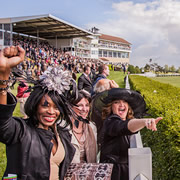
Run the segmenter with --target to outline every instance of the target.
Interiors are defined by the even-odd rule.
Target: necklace
[[[83,129],[81,132],[77,132],[73,130],[72,131],[76,134],[83,134]]]

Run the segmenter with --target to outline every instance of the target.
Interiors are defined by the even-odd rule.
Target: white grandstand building
[[[122,63],[129,64],[130,55],[131,51],[131,43],[130,43],[122,38],[98,33],[98,29],[94,27],[91,31],[88,31],[76,26],[69,23],[50,14],[45,15],[31,16],[22,17],[4,18],[0,18],[0,49],[6,46],[12,45],[13,35],[14,34],[24,35],[30,37],[37,39],[37,46],[40,39],[42,40],[46,40],[52,45],[57,48],[60,48],[65,51],[70,53],[75,56],[78,56],[82,58],[95,59],[101,59],[101,60],[113,63]]]

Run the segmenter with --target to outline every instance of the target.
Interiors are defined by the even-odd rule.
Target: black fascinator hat
[[[31,93],[25,104],[25,113],[31,118],[32,124],[35,126],[39,124],[38,120],[36,116],[37,107],[42,97],[46,94],[48,94],[53,101],[57,106],[60,112],[60,119],[58,120],[64,120],[66,121],[65,126],[69,124],[71,125],[71,121],[70,117],[73,113],[72,106],[68,101],[72,98],[76,99],[77,93],[76,83],[73,81],[71,73],[68,71],[64,71],[62,67],[60,66],[56,66],[58,67],[48,67],[48,68],[39,78],[39,80],[35,80],[31,77],[26,76],[21,70],[17,69],[14,70],[16,74],[17,75],[22,78],[27,82],[33,84],[28,91],[31,91]]]
[[[103,108],[107,106],[107,104],[111,103],[116,100],[123,100],[127,102],[130,106],[132,109],[134,113],[134,117],[139,118],[140,118],[146,115],[146,111],[147,111],[146,107],[146,103],[145,103],[144,99],[139,92],[127,89],[121,88],[112,88],[112,89],[105,91],[99,94],[95,100],[95,106],[99,112],[102,112]]]

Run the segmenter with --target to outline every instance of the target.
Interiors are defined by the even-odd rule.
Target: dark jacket
[[[78,78],[78,90],[82,90],[83,89],[89,92],[90,94],[92,90],[92,83],[90,79],[91,78],[89,78],[83,74]]]
[[[89,113],[90,119],[93,123],[94,122],[97,128],[97,139],[98,149],[99,151],[102,135],[101,136],[102,131],[103,122],[102,118],[101,111],[99,111],[99,107],[101,107],[102,106],[101,93],[97,93],[92,96],[91,106],[90,115]]]
[[[30,125],[23,118],[12,117],[13,112],[16,104],[16,100],[14,96],[8,93],[8,105],[0,105],[0,142],[6,144],[7,166],[4,175],[5,177],[9,174],[17,174],[18,180],[49,180],[50,172],[50,157],[53,144],[51,142],[53,135],[51,131],[43,130],[45,129],[36,128]],[[74,147],[70,144],[71,137],[68,131],[63,132],[58,126],[57,129],[58,133],[65,149],[65,157],[63,161],[60,165],[59,176],[62,180],[68,168],[74,155],[75,151]]]
[[[113,163],[114,165],[112,175],[112,180],[120,180],[118,179],[124,180],[128,180],[128,148],[130,148],[130,144],[129,135],[135,134],[128,130],[128,124],[129,120],[123,121],[118,115],[112,114],[104,121],[102,130],[102,134],[101,153],[100,162],[105,163]]]
[[[93,84],[96,77],[96,73],[95,68],[94,70],[91,66],[91,68],[90,78],[92,82]]]

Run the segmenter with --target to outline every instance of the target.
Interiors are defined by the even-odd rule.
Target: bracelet
[[[9,85],[6,85],[8,86],[4,88],[0,88],[0,94],[5,95],[7,95],[7,91],[9,87]]]
[[[0,85],[8,85],[9,81],[10,83],[10,78],[9,80],[0,80]]]
[[[4,88],[0,88],[0,91],[7,91],[9,87],[9,85],[8,85]]]

